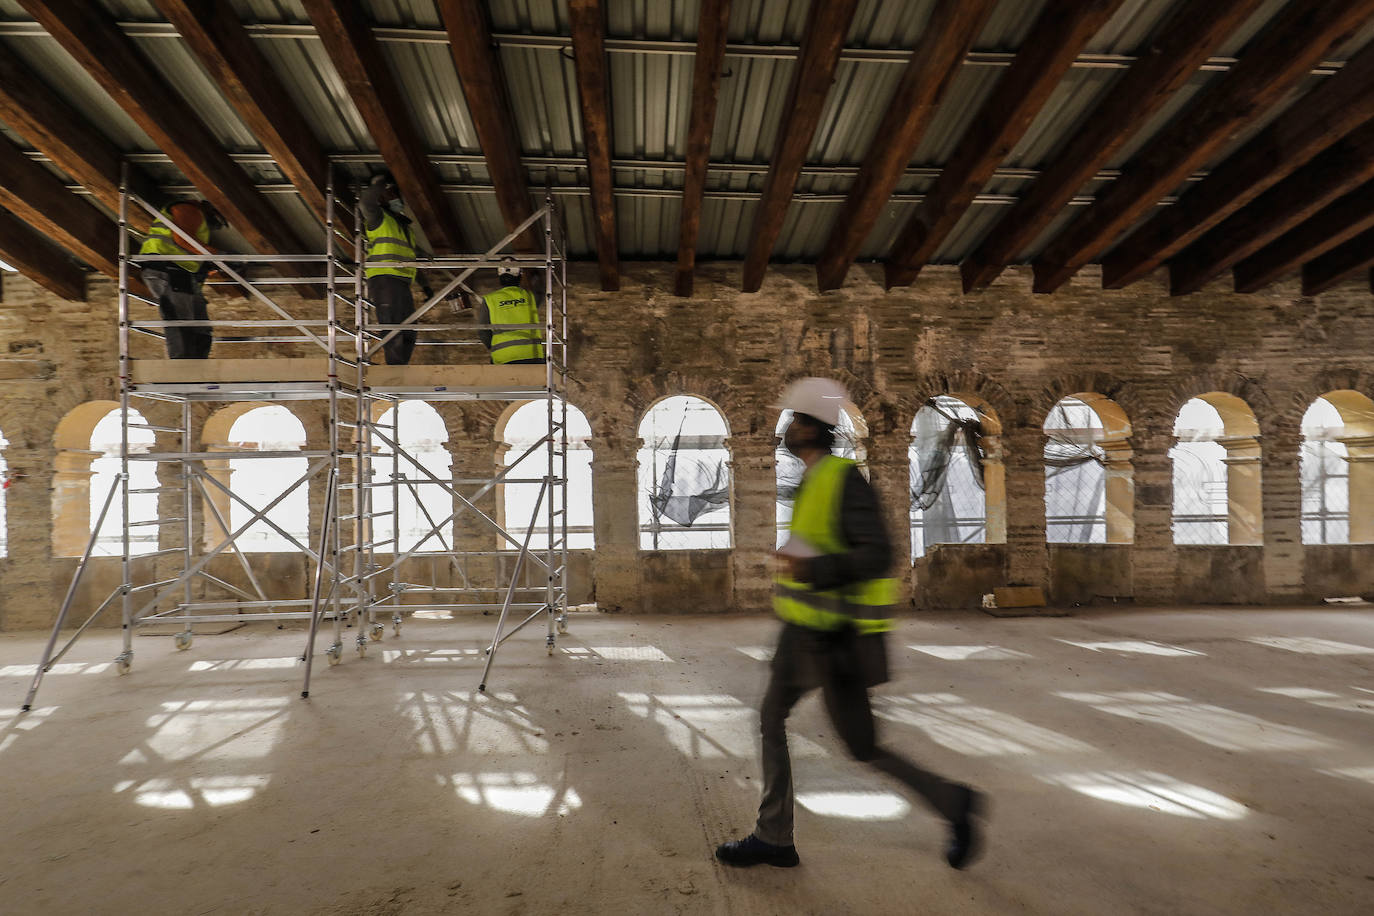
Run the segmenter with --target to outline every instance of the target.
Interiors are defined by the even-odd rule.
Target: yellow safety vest
[[[518,286],[508,286],[484,296],[491,325],[539,324],[540,320],[536,300],[531,293]],[[505,330],[493,329],[491,351],[492,363],[497,364],[545,357],[541,331],[534,329],[513,329]]]
[[[880,578],[854,582],[834,589],[820,590],[780,574],[775,578],[774,611],[785,621],[815,630],[836,631],[852,623],[860,634],[880,633],[893,629],[890,609],[896,603],[897,585],[895,578]],[[800,538],[824,555],[844,552],[847,548],[841,529],[841,505],[845,480],[854,461],[828,455],[806,472],[796,496],[789,534]]]
[[[156,221],[151,228],[148,236],[141,246],[139,253],[145,255],[171,255],[186,254],[188,250],[177,243],[183,239],[170,228],[174,221],[168,208],[161,209],[162,218]],[[201,222],[194,235],[202,245],[208,246],[210,235],[208,223],[202,216]],[[169,262],[183,270],[194,273],[200,269],[202,262],[190,261]],[[167,262],[155,262],[147,265],[151,269],[162,268]]]
[[[416,254],[413,233],[408,223],[403,223],[387,210],[383,210],[382,220],[377,227],[366,231],[368,250],[365,274],[368,278],[384,275],[398,276],[410,280],[416,276],[416,267],[387,266],[386,262],[416,261]]]

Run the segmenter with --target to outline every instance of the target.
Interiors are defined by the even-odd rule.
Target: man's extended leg
[[[208,359],[213,343],[213,332],[211,327],[207,324],[203,326],[185,328],[185,347],[189,358]],[[208,308],[206,300],[201,290],[197,288],[191,295],[191,319],[208,321]]]
[[[368,294],[376,309],[377,323],[385,325],[399,325],[413,314],[414,304],[410,282],[405,278],[387,275],[380,275],[369,279]],[[403,330],[394,335],[383,347],[387,365],[408,365],[418,334],[411,330]],[[388,330],[381,333],[390,334]]]
[[[951,842],[946,854],[951,865],[960,869],[976,853],[977,839],[970,817],[980,812],[981,796],[968,786],[952,782],[877,744],[875,723],[872,714],[867,688],[849,672],[841,672],[838,676],[827,679],[822,690],[829,717],[854,757],[901,781],[949,823],[951,831]]]

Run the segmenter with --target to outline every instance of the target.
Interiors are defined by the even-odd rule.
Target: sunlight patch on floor
[[[1245,806],[1208,789],[1181,781],[1161,773],[1151,772],[1118,772],[1102,771],[1063,774],[1039,777],[1045,782],[1064,787],[1096,799],[1126,806],[1146,809],[1182,817],[1239,820],[1249,813]]]

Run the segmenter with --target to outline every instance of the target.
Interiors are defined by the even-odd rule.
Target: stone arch
[[[63,557],[81,556],[90,537],[91,529],[90,483],[93,475],[92,464],[96,456],[90,449],[91,438],[97,424],[113,410],[119,410],[119,402],[111,400],[93,400],[78,405],[66,413],[59,421],[53,432],[53,443],[56,450],[52,479],[52,548],[54,556]]]
[[[1233,545],[1257,545],[1263,543],[1260,425],[1249,403],[1233,391],[1213,390],[1194,395],[1180,403],[1176,413],[1175,437],[1180,443],[1170,452],[1174,462],[1175,543],[1179,543],[1180,529],[1179,513],[1180,499],[1187,496],[1178,492],[1180,484],[1179,461],[1187,443],[1214,442],[1224,450],[1225,456],[1220,459],[1225,471],[1227,534],[1226,543]],[[1184,439],[1177,425],[1177,418],[1187,404],[1195,399],[1213,408],[1219,420],[1221,428]]]
[[[566,503],[555,503],[554,508],[565,509],[569,549],[588,549],[595,546],[594,485],[591,462],[591,442],[595,435],[587,415],[569,399],[566,403],[569,413],[569,442],[567,461]],[[496,501],[496,520],[519,539],[519,532],[528,525],[528,515],[516,511],[516,503],[527,506],[529,493],[537,491],[538,486],[533,484],[500,484]],[[542,412],[545,403],[542,399],[514,402],[504,409],[493,428],[498,473],[506,470],[507,462],[519,460],[525,448],[510,438],[508,425],[518,412],[533,405]],[[532,473],[519,472],[509,475],[520,478],[544,475],[545,452],[537,450],[515,468],[524,465],[533,469]],[[541,549],[547,542],[548,522],[542,517],[530,542]],[[581,424],[585,424],[585,434],[580,434]],[[497,541],[504,546],[504,538]]]
[[[1125,410],[1114,399],[1097,391],[1081,390],[1062,396],[1046,412],[1042,427],[1046,434],[1046,519],[1048,540],[1072,543],[1091,543],[1097,540],[1096,522],[1090,522],[1091,534],[1085,541],[1081,527],[1068,542],[1055,537],[1055,519],[1066,517],[1062,507],[1054,505],[1064,497],[1063,486],[1056,488],[1049,460],[1067,457],[1089,459],[1085,464],[1061,469],[1058,479],[1063,483],[1065,475],[1071,475],[1070,486],[1100,488],[1101,538],[1104,543],[1127,544],[1134,541],[1134,484],[1130,440],[1133,430]],[[1096,422],[1087,442],[1079,432],[1061,445],[1055,442],[1055,408],[1067,403],[1087,407]],[[1094,503],[1090,508],[1095,516],[1099,511]],[[1080,504],[1074,512],[1088,511]],[[1067,532],[1072,524],[1059,526]]]
[[[236,423],[254,410],[267,407],[283,407],[299,422],[308,446],[309,432],[306,424],[297,413],[286,404],[270,401],[245,401],[230,404],[211,413],[205,420],[201,429],[201,445],[206,452],[225,452],[227,457],[220,459],[206,459],[203,464],[206,475],[227,488],[231,487],[232,459],[226,454],[238,450],[233,447],[232,430]],[[202,539],[206,550],[212,549],[235,529],[232,521],[235,503],[226,492],[215,486],[209,484],[205,489],[206,498],[202,500]]]
[[[1306,544],[1374,543],[1374,399],[1353,388],[1328,391],[1314,398],[1304,411],[1300,469],[1302,488],[1302,540]],[[1307,419],[1323,400],[1338,417],[1341,425],[1319,430],[1309,429]]]
[[[956,442],[950,473],[962,476],[946,477],[935,505],[941,508],[934,514],[911,503],[909,514],[913,558],[924,554],[924,544],[976,542],[995,544],[1006,542],[1006,490],[1004,457],[1001,441],[1003,426],[995,407],[982,395],[973,391],[948,388],[930,395],[913,415],[909,429],[911,443],[908,449],[912,500],[916,493],[915,481],[920,479],[920,451],[938,438],[937,432],[944,424],[939,413],[951,411],[970,419],[976,416],[981,426],[979,444],[982,455],[982,491],[975,497],[976,486],[973,468],[960,458],[965,452]],[[978,511],[977,502],[981,502],[981,526],[964,513]],[[940,405],[941,398],[954,400],[959,405]]]
[[[730,438],[732,429],[728,415],[719,403],[710,397],[685,392],[657,398],[644,410],[634,428],[638,437],[636,481],[641,549],[730,549],[733,544],[733,474],[731,470]],[[670,524],[664,523],[665,514],[655,515],[650,506],[649,498],[666,468],[669,454],[662,446],[671,430],[656,430],[657,443],[646,439],[646,429],[660,404],[679,397],[699,402],[711,408],[723,427],[723,433],[703,432],[680,449],[675,467],[679,474],[686,474],[694,465],[682,462],[683,457],[699,463],[704,473],[713,473],[712,479],[699,481],[709,489],[697,493],[724,491],[724,502],[698,515],[691,528],[669,518]],[[702,423],[703,429],[714,424]],[[674,502],[673,509],[682,508]],[[651,462],[646,465],[646,454]]]

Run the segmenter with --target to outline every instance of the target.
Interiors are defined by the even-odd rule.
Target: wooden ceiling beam
[[[0,204],[14,216],[23,220],[35,230],[100,272],[113,278],[118,278],[118,227],[110,218],[91,203],[68,190],[65,183],[42,165],[28,158],[20,148],[6,138],[0,137]]]
[[[1319,295],[1340,283],[1358,275],[1374,264],[1374,230],[1368,230],[1303,266],[1302,275],[1302,291],[1305,296]]]
[[[1374,43],[1352,58],[1339,72],[1294,105],[1184,195],[1177,204],[1163,210],[1121,244],[1103,262],[1103,285],[1108,288],[1121,288],[1145,276],[1201,238],[1213,228],[1308,163],[1323,150],[1374,118]]]
[[[1173,259],[1170,265],[1171,292],[1179,296],[1199,290],[1209,281],[1236,265],[1238,280],[1242,273],[1262,286],[1293,270],[1312,257],[1311,248],[1341,229],[1340,223],[1317,220],[1325,208],[1335,207],[1340,199],[1374,178],[1374,120],[1351,133],[1227,219]]]
[[[1371,169],[1371,180],[1354,191],[1329,204],[1307,220],[1235,265],[1234,280],[1237,292],[1253,293],[1316,260],[1370,229],[1374,229],[1374,169]],[[1364,264],[1334,271],[1342,275],[1335,282],[1362,271]],[[1323,263],[1327,266],[1343,262],[1341,257]],[[1314,270],[1315,276],[1328,273],[1323,266]]]
[[[428,158],[428,147],[414,123],[398,81],[384,57],[362,4],[347,0],[301,0],[325,50],[365,124],[411,213],[415,216],[435,254],[448,254],[464,250],[468,244]]]
[[[1297,86],[1330,49],[1346,41],[1374,15],[1374,0],[1325,0],[1290,4],[1253,39],[1235,68],[1215,81],[1147,143],[1124,168],[1122,178],[1114,182],[1087,211],[1069,225],[1035,261],[1035,292],[1052,293],[1082,267],[1111,245],[1164,197],[1178,188],[1193,171],[1217,155],[1246,124],[1262,116]]]
[[[960,71],[961,64],[996,5],[996,0],[940,0],[930,17],[881,120],[846,201],[837,216],[816,267],[818,287],[823,291],[839,288],[875,226],[916,151],[947,90]]]
[[[112,211],[118,214],[120,203],[121,151],[43,81],[37,73],[21,62],[17,54],[0,53],[0,119]],[[131,189],[151,202],[161,204],[160,193],[154,180],[139,166],[129,164],[127,174]],[[140,230],[147,230],[152,219],[143,213],[131,214],[130,223]]]
[[[100,5],[71,0],[19,0],[26,11],[84,68],[225,218],[259,253],[295,254],[308,250],[255,186],[248,174],[236,164],[190,106],[119,28],[114,18]],[[280,269],[289,276],[309,274],[309,265],[281,264]]]
[[[500,56],[492,37],[487,5],[479,0],[438,0],[439,10],[447,31],[451,53],[503,217],[508,231],[513,230],[533,212],[527,173],[522,163],[522,149],[515,125],[515,117]],[[516,248],[532,252],[539,244],[532,228],[517,239]]]
[[[694,274],[706,175],[716,114],[731,5],[730,0],[702,0],[700,12],[693,80],[693,92],[689,120],[675,285],[675,294],[681,297],[691,296],[694,288]]]
[[[256,136],[307,205],[323,223],[327,216],[328,156],[241,21],[232,4],[199,0],[155,0],[156,6],[172,24],[251,131]],[[334,214],[342,223],[352,225],[343,207]]]
[[[756,206],[749,247],[743,269],[743,291],[755,292],[760,288],[794,193],[795,185],[819,122],[841,52],[857,6],[857,0],[831,0],[811,4],[790,89],[785,103],[760,201]]]
[[[24,275],[59,297],[74,301],[86,301],[86,274],[64,252],[20,218],[0,207],[0,258]]]
[[[620,288],[617,222],[612,165],[613,136],[609,97],[608,62],[604,46],[605,14],[601,0],[568,0],[568,8],[590,188],[595,241],[602,290],[616,290]]]
[[[885,262],[885,286],[889,289],[910,284],[939,249],[996,170],[1023,137],[1088,40],[1094,36],[1121,5],[1122,0],[1050,0],[1041,11],[1010,67],[999,79],[991,95],[975,115],[935,183],[897,237]]]
[[[1253,14],[1263,0],[1187,0],[1150,42],[1150,49],[1116,82],[1019,201],[960,266],[965,293],[986,287],[1051,225],[1075,195],[1193,76],[1219,45]]]

